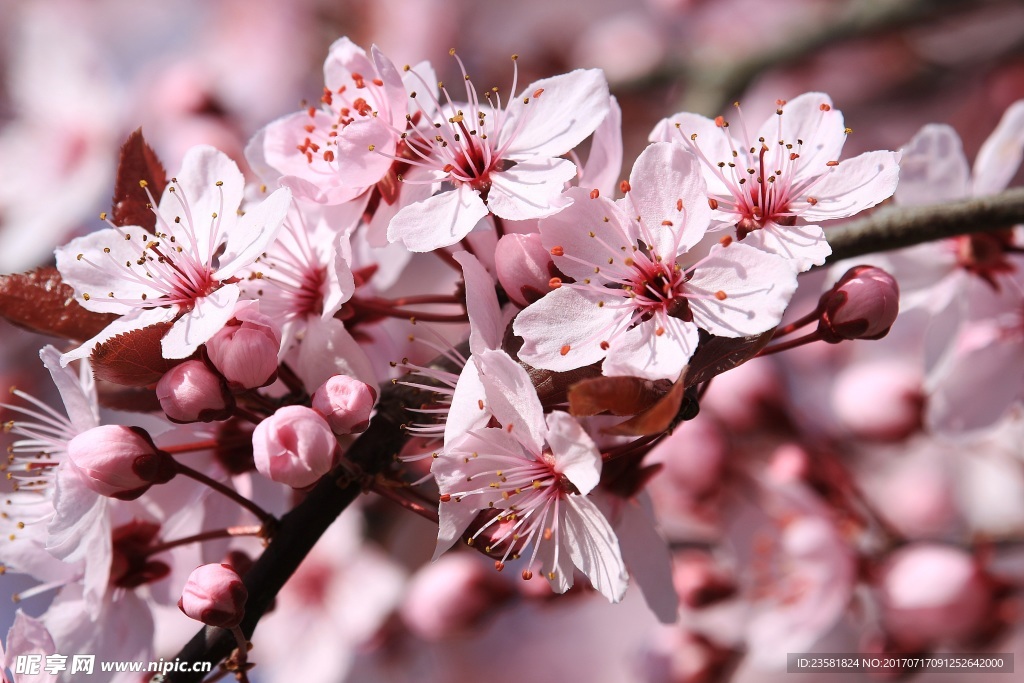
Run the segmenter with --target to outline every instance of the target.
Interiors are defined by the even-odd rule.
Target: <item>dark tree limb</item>
[[[243,577],[249,595],[241,628],[246,637],[251,638],[259,621],[273,602],[278,593],[330,525],[363,491],[363,479],[350,475],[354,471],[369,477],[386,469],[410,437],[403,425],[408,418],[407,409],[421,405],[430,397],[427,392],[396,384],[387,387],[381,394],[376,413],[367,429],[346,452],[345,460],[356,467],[343,464],[322,479],[296,507],[282,517],[268,546]],[[230,630],[207,626],[198,632],[177,655],[178,660],[193,662],[210,662],[214,667],[230,655],[237,645]],[[199,683],[206,675],[198,672],[171,672],[164,679],[170,683]]]
[[[995,195],[968,199],[949,203],[915,207],[886,206],[867,217],[851,221],[834,228],[826,228],[826,237],[833,250],[827,262],[835,262],[875,252],[886,251],[959,235],[1007,229],[1017,224],[1024,224],[1024,188],[1014,188]]]

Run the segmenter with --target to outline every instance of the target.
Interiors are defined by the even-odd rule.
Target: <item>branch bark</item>
[[[241,628],[246,637],[251,638],[259,621],[273,602],[277,594],[330,525],[363,491],[361,481],[353,481],[344,466],[339,466],[315,486],[301,503],[281,518],[270,543],[243,578],[249,595]],[[364,475],[371,476],[385,470],[410,437],[403,426],[408,417],[407,410],[424,404],[430,397],[425,391],[396,384],[382,390],[377,410],[368,428],[345,453],[346,461],[355,464]],[[198,632],[176,656],[181,661],[210,662],[214,668],[236,648],[234,635],[229,630],[207,626]],[[171,672],[164,679],[170,683],[200,683],[206,674],[195,672]]]
[[[1024,224],[1024,188],[1014,188],[995,195],[968,199],[942,204],[914,207],[887,206],[866,217],[832,228],[826,228],[826,236],[833,251],[827,262],[835,262],[875,252],[892,250],[959,235],[1006,229],[1018,224]]]

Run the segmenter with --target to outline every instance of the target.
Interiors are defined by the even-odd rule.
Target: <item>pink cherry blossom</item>
[[[413,167],[429,173],[417,182],[443,183],[441,192],[423,201],[410,204],[395,215],[388,228],[388,239],[417,252],[428,251],[459,242],[489,213],[507,220],[524,220],[551,215],[570,203],[560,195],[565,184],[578,173],[574,163],[561,157],[594,132],[609,111],[607,83],[599,70],[580,70],[534,82],[517,95],[517,66],[509,96],[503,107],[499,93],[487,92],[483,103],[466,75],[466,103],[454,103],[448,91],[442,88],[442,101],[417,93],[416,99],[426,118],[438,127],[414,128],[404,138]]]
[[[293,201],[278,237],[257,261],[240,272],[242,296],[259,300],[261,312],[278,322],[281,328],[280,360],[288,360],[310,392],[336,374],[352,375],[369,384],[377,384],[376,374],[366,353],[336,315],[356,290],[351,266],[352,256],[348,233],[354,220],[347,209],[340,207],[311,207]]]
[[[778,101],[776,115],[767,119],[757,131],[749,131],[740,114],[737,131],[721,116],[713,120],[695,114],[679,113],[660,121],[649,138],[653,141],[675,141],[684,144],[701,158],[715,221],[734,229],[737,240],[794,261],[800,272],[821,264],[832,251],[818,222],[852,216],[890,197],[897,186],[899,154],[886,151],[869,152],[849,160],[839,161],[848,131],[840,111],[833,108],[831,99],[823,93],[806,93],[788,102]]]
[[[180,175],[168,184],[156,210],[157,225],[153,235],[138,226],[112,227],[79,238],[56,250],[58,267],[65,282],[74,288],[79,301],[88,310],[118,314],[123,316],[79,348],[62,356],[62,363],[88,355],[97,344],[116,335],[159,323],[174,322],[161,342],[165,358],[185,358],[216,333],[231,317],[240,289],[230,280],[243,268],[251,264],[275,237],[290,202],[289,192],[283,188],[240,215],[244,180],[236,165],[222,153],[210,147],[201,146],[191,149],[183,161]]]
[[[502,427],[473,428],[446,440],[445,449],[430,464],[441,494],[440,525],[435,558],[453,545],[481,512],[496,513],[474,533],[503,555],[497,566],[530,550],[523,576],[529,579],[536,564],[556,592],[564,592],[572,586],[572,565],[584,572],[596,589],[613,602],[619,601],[625,591],[627,576],[614,530],[587,495],[600,480],[601,456],[593,442],[573,416],[558,411],[545,415],[525,369],[502,351],[490,349],[480,353],[479,373],[490,412]]]
[[[374,46],[369,56],[346,36],[333,42],[324,65],[324,88],[320,109],[310,106],[307,110],[288,115],[273,122],[257,134],[246,150],[250,162],[266,176],[279,175],[281,185],[290,188],[298,198],[319,203],[338,204],[355,199],[383,178],[391,168],[401,134],[406,129],[407,95],[401,72]]]
[[[677,145],[655,142],[642,153],[631,172],[628,195],[617,203],[581,189],[568,190],[574,206],[541,222],[541,235],[558,268],[574,282],[552,281],[556,288],[517,316],[513,330],[525,340],[519,356],[532,365],[557,371],[582,367],[603,359],[605,375],[629,375],[653,379],[676,379],[697,346],[699,328],[720,336],[735,337],[760,333],[777,324],[797,284],[792,267],[780,258],[727,239],[700,259],[686,253],[704,237],[710,213],[696,158]]]

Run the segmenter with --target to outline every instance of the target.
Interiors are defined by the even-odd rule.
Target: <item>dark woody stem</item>
[[[432,394],[419,389],[398,384],[385,386],[378,403],[377,410],[367,430],[361,434],[347,451],[345,457],[350,464],[340,465],[311,489],[302,502],[282,517],[276,528],[276,532],[265,550],[243,577],[249,595],[244,618],[239,627],[247,638],[251,636],[261,618],[273,603],[276,595],[329,526],[363,491],[363,482],[388,468],[411,435],[401,427],[408,417],[407,409],[421,407],[431,400]],[[196,634],[177,655],[180,660],[194,662],[205,661],[215,664],[228,657],[237,646],[235,636],[228,630],[207,626]],[[165,679],[171,683],[199,683],[204,676],[200,672],[170,672]],[[364,476],[352,477],[353,466]]]
[[[838,227],[825,229],[827,239],[833,250],[832,255],[827,259],[830,263],[880,251],[886,251],[959,235],[1002,230],[1024,222],[1024,188],[1013,188],[999,194],[947,203],[916,207],[886,206],[867,217],[848,222]]]
[[[804,336],[792,339],[764,348],[758,353],[756,357],[760,357],[792,349],[804,345],[821,340],[822,338],[816,330]]]
[[[185,545],[210,540],[242,536],[261,536],[265,530],[263,525],[250,526],[230,527],[204,532],[190,536],[163,542],[147,549],[146,555],[150,556]]]

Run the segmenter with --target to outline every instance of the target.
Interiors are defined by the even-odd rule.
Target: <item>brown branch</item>
[[[1005,229],[1024,222],[1024,188],[1014,188],[995,195],[941,204],[916,207],[886,206],[867,217],[855,220],[834,228],[826,228],[826,236],[833,252],[827,261],[834,262],[875,252],[891,250],[953,236]]]
[[[682,83],[684,87],[680,109],[710,115],[720,114],[722,108],[741,94],[757,76],[768,70],[793,64],[824,48],[865,37],[890,33],[944,19],[962,12],[973,12],[982,7],[1013,3],[1020,0],[851,0],[834,9],[831,20],[810,19],[804,24],[794,26],[785,40],[775,42],[762,51],[736,60],[693,59],[666,66],[654,74],[627,87],[642,88],[653,85]],[[716,55],[725,54],[717,50]]]
[[[282,517],[276,528],[276,533],[266,549],[243,577],[249,595],[241,628],[246,637],[251,638],[258,622],[273,602],[275,597],[321,536],[334,521],[363,491],[361,480],[353,479],[343,464],[321,480],[296,507]],[[397,384],[389,386],[383,391],[370,426],[346,452],[346,463],[352,463],[364,475],[371,476],[384,470],[411,435],[400,426],[407,420],[407,408],[422,406],[431,395],[427,392]],[[236,646],[236,641],[230,630],[208,626],[199,631],[177,655],[177,659],[192,662],[207,661],[214,665],[229,656]],[[205,674],[196,672],[172,672],[164,679],[171,683],[199,683]]]

